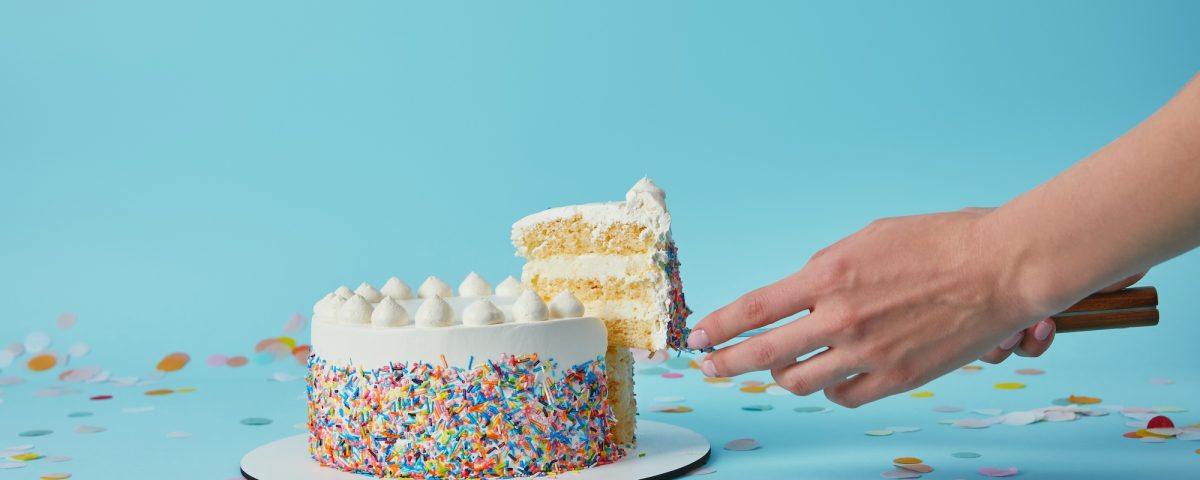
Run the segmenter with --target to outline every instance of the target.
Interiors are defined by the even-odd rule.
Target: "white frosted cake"
[[[437,277],[427,279],[414,299],[410,288],[394,276],[379,290],[365,283],[353,292],[344,286],[315,304],[308,382],[310,451],[320,465],[380,477],[429,478],[497,478],[558,473],[615,461],[624,453],[613,440],[612,425],[616,423],[607,400],[605,367],[606,333],[602,320],[584,316],[584,305],[569,293],[557,296],[548,304],[510,277],[493,291],[483,278],[473,273],[459,287],[459,297]]]

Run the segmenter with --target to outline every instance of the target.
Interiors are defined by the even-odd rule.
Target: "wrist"
[[[1079,287],[1063,274],[1071,270],[1060,263],[1061,256],[1050,255],[1044,247],[1043,239],[1029,223],[1009,222],[1010,215],[1002,209],[998,209],[978,218],[974,228],[981,256],[988,259],[984,266],[994,283],[997,306],[1008,313],[1005,317],[1016,319],[1025,323],[1040,320],[1063,310],[1077,300]],[[1029,325],[1017,324],[1013,328],[1023,328]]]

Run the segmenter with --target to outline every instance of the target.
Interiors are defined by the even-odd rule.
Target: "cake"
[[[670,214],[666,207],[664,191],[647,178],[643,178],[628,191],[623,202],[593,203],[552,208],[528,216],[513,224],[511,237],[517,255],[526,258],[522,273],[522,283],[547,301],[564,292],[571,292],[581,300],[589,314],[605,321],[608,337],[607,353],[609,402],[616,416],[615,432],[617,441],[624,444],[633,443],[636,408],[633,391],[631,347],[652,352],[669,348],[686,349],[686,319],[690,313],[683,296],[677,250],[672,235]]]
[[[607,332],[601,319],[584,316],[585,306],[569,292],[557,295],[548,303],[510,277],[493,291],[485,279],[473,273],[462,282],[455,297],[449,284],[430,276],[418,290],[416,299],[408,285],[393,276],[380,290],[365,282],[354,291],[342,286],[314,305],[308,378],[309,438],[310,453],[320,465],[358,474],[419,479],[500,478],[560,473],[613,462],[625,454],[612,433],[616,420],[608,403],[606,370]]]

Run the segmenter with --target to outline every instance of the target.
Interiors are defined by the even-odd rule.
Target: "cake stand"
[[[686,428],[659,422],[639,420],[637,427],[638,446],[614,463],[562,474],[561,478],[576,480],[624,479],[657,480],[679,477],[707,462],[711,451],[709,442],[701,435]],[[307,434],[297,434],[259,446],[244,456],[240,463],[242,475],[248,480],[363,480],[371,477],[318,466],[308,453]],[[512,479],[531,478],[545,479],[551,477],[541,476]]]

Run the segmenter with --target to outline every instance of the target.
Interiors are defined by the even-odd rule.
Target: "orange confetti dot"
[[[145,395],[150,396],[155,396],[166,395],[174,393],[174,391],[170,389],[157,389],[153,390],[145,391]]]
[[[1196,454],[1200,454],[1200,449],[1198,449],[1196,450],[1195,451]]]
[[[915,392],[910,394],[911,397],[916,398],[929,398],[934,397],[934,392],[930,391],[921,391]]]
[[[690,369],[697,369],[697,370],[701,369],[701,365],[694,360],[691,360],[688,365]]]
[[[1094,397],[1071,395],[1067,398],[1071,403],[1080,404],[1096,404],[1101,403],[1102,399]]]
[[[727,383],[731,382],[731,379],[727,377],[707,377],[702,380],[707,383]]]
[[[303,345],[295,347],[292,351],[292,354],[295,360],[301,365],[307,365],[308,359],[311,352],[311,347],[308,345]]]
[[[748,386],[742,387],[740,389],[741,392],[757,394],[764,393],[768,387],[765,385],[752,385]]]
[[[226,361],[226,365],[230,367],[240,367],[244,366],[248,363],[248,359],[244,356],[235,356],[230,358]]]
[[[177,352],[166,355],[157,365],[156,369],[165,372],[173,372],[182,369],[189,362],[190,358],[186,353],[178,352]]]
[[[57,359],[55,356],[48,354],[40,354],[33,357],[29,360],[27,365],[30,370],[37,372],[46,371],[57,365]]]
[[[922,460],[916,457],[901,457],[893,459],[893,463],[905,465],[912,464],[918,464],[922,463]]]

